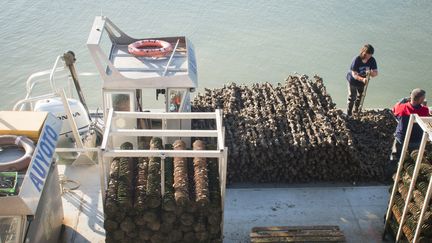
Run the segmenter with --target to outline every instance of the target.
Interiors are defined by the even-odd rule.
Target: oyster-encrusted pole
[[[188,177],[187,158],[179,157],[175,157],[173,162],[174,166],[174,184],[173,186],[175,190],[175,198],[177,205],[181,206],[185,206],[189,202]],[[174,150],[186,150],[186,143],[181,140],[176,140],[173,145]]]
[[[193,161],[194,172],[195,194],[195,200],[197,204],[201,207],[205,207],[209,202],[208,180],[207,169],[207,163],[206,158],[199,157],[195,157]],[[205,150],[206,146],[202,140],[196,140],[193,144],[193,149],[196,150]]]

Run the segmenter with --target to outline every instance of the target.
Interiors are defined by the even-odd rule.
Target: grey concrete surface
[[[224,242],[231,243],[249,242],[249,234],[252,227],[257,226],[290,226],[313,225],[337,225],[343,230],[348,242],[381,242],[381,236],[383,228],[383,218],[387,205],[389,195],[387,186],[360,186],[354,187],[347,184],[322,184],[274,185],[250,185],[228,188],[226,193],[224,227]],[[64,174],[69,178],[78,182],[82,185],[76,190],[63,193],[63,205],[65,212],[65,229],[63,233],[62,242],[72,242],[77,243],[86,242],[104,242],[103,213],[99,182],[99,171],[97,166],[83,167],[78,167],[59,165],[59,173]]]
[[[252,227],[259,226],[295,226],[328,225],[338,225],[344,233],[348,242],[382,242],[381,238],[383,230],[383,219],[387,206],[389,194],[387,186],[338,187],[340,186],[325,187],[305,185],[303,188],[300,184],[298,187],[275,188],[231,188],[227,190],[225,205],[224,234],[224,242],[230,243],[249,242],[249,233]]]

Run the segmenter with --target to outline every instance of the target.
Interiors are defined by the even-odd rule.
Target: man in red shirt
[[[420,116],[429,116],[429,108],[426,106],[424,104],[426,93],[424,90],[417,88],[412,91],[409,98],[404,98],[393,107],[393,112],[398,122],[395,134],[396,154],[396,160],[398,161],[404,141],[409,120],[411,114],[417,114]],[[414,124],[411,134],[409,145],[409,151],[416,149],[419,147],[423,133],[422,129],[420,128],[418,124]]]

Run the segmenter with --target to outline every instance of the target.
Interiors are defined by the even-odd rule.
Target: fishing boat
[[[10,167],[1,174],[2,182],[10,182],[0,195],[0,242],[164,242],[175,242],[170,237],[177,227],[159,234],[160,227],[153,226],[149,236],[143,235],[152,220],[145,221],[141,226],[134,218],[133,230],[127,227],[126,221],[138,213],[125,214],[109,228],[106,223],[111,219],[108,212],[109,190],[113,176],[112,171],[113,161],[127,158],[136,162],[144,158],[160,161],[158,184],[159,195],[166,195],[173,188],[167,181],[174,180],[166,172],[172,160],[184,161],[188,158],[205,158],[216,163],[217,185],[214,189],[220,200],[215,202],[220,214],[214,236],[200,234],[204,242],[250,242],[251,228],[258,226],[299,225],[308,226],[333,225],[329,228],[307,228],[313,230],[333,232],[333,242],[382,242],[383,220],[388,204],[388,185],[368,184],[357,186],[342,183],[336,184],[260,185],[254,184],[234,185],[226,189],[227,162],[228,149],[225,144],[225,140],[222,111],[217,109],[213,112],[191,112],[191,95],[198,87],[197,63],[195,48],[190,40],[183,36],[134,39],[126,34],[105,16],[96,16],[86,44],[99,73],[79,72],[75,69],[76,56],[71,51],[58,56],[51,69],[33,74],[27,80],[25,97],[18,101],[10,112],[0,113],[2,134],[8,133],[32,138],[35,147],[25,168],[14,172]],[[89,77],[102,81],[100,109],[88,106],[80,86],[81,77]],[[192,130],[191,125],[192,120],[209,120],[215,124],[214,129]],[[159,137],[163,144],[175,144],[179,139],[185,143],[181,148],[152,147],[152,137]],[[1,161],[11,161],[20,154],[20,149],[8,153],[0,152]],[[208,141],[211,146],[204,150],[194,149],[193,141],[198,139]],[[180,231],[180,242],[193,242],[184,239],[196,239],[194,233],[191,238],[185,238],[189,230]],[[109,41],[108,53],[102,42],[103,36],[107,36]],[[34,94],[38,86],[45,87],[43,94]],[[196,217],[191,220],[199,221],[204,212],[200,214],[190,211]],[[159,202],[156,210],[165,210],[163,204]],[[261,228],[251,233],[255,236],[265,229]],[[145,213],[149,209],[145,206],[140,213]],[[31,121],[23,125],[22,120]],[[204,232],[195,229],[190,232]]]

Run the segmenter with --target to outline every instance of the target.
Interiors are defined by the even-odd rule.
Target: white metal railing
[[[29,104],[29,109],[33,110],[34,103],[41,100],[52,98],[60,98],[63,104],[65,112],[68,114],[68,117],[73,117],[71,109],[68,102],[65,90],[57,88],[56,82],[61,79],[69,85],[69,97],[73,96],[70,87],[72,84],[71,75],[65,67],[64,59],[62,55],[58,55],[52,69],[39,72],[30,75],[26,82],[26,94],[25,98],[16,102],[13,108],[14,111],[20,110],[24,110],[26,104]],[[94,152],[98,150],[94,148],[85,147],[82,141],[74,119],[68,119],[76,144],[76,148],[56,148],[56,152],[76,152],[80,153],[74,164],[83,163],[90,163],[92,159],[88,159],[84,154],[90,152]],[[50,89],[47,93],[33,96],[33,91],[37,84],[41,84],[43,83],[49,83]],[[79,73],[78,76],[97,76],[97,73],[92,73],[87,72],[83,73]]]
[[[161,191],[163,196],[164,191],[165,177],[165,158],[170,157],[181,157],[194,158],[198,157],[207,158],[218,158],[220,184],[222,203],[222,210],[224,207],[224,203],[226,184],[227,156],[227,149],[224,143],[224,136],[222,122],[222,113],[219,109],[214,112],[195,112],[185,113],[181,112],[175,113],[153,112],[125,112],[115,111],[111,108],[108,112],[104,134],[99,155],[99,161],[101,176],[100,181],[102,189],[102,199],[105,200],[104,192],[106,189],[109,164],[114,157],[157,157],[161,158]],[[217,138],[217,150],[125,150],[114,148],[112,138],[119,135],[124,136],[137,137],[144,136],[165,138],[166,137],[182,137],[186,138],[197,137],[210,137]],[[172,130],[164,129],[160,130],[144,129],[117,129],[114,124],[113,119],[117,118],[154,119],[162,120],[167,119],[209,119],[216,121],[216,130]]]
[[[416,114],[410,116],[410,117],[403,145],[400,157],[397,171],[395,176],[394,183],[390,198],[384,225],[384,237],[389,226],[389,221],[392,214],[392,207],[394,204],[394,197],[398,189],[398,185],[404,162],[408,152],[409,142],[414,124],[417,123],[423,131],[423,135],[416,160],[413,174],[411,180],[407,196],[396,236],[396,242],[398,242],[403,234],[402,229],[406,219],[408,211],[408,205],[411,200],[417,178],[419,174],[420,168],[425,150],[426,144],[432,140],[432,117],[421,117]],[[412,242],[417,243],[421,233],[421,227],[426,210],[429,209],[429,204],[432,193],[432,174],[430,177],[425,199],[422,206],[420,216],[419,216],[415,232]]]
[[[13,105],[13,110],[23,110],[25,104],[30,104],[30,109],[33,110],[33,103],[40,100],[57,97],[60,97],[56,84],[59,78],[64,78],[70,86],[70,73],[65,72],[67,71],[62,60],[63,55],[58,55],[52,68],[48,70],[37,72],[29,76],[26,82],[26,94],[24,98],[16,102],[14,106]],[[46,93],[41,95],[33,96],[33,92],[36,85],[42,83],[49,83],[51,89]],[[88,72],[84,72],[77,75],[81,77],[84,76],[96,76],[99,74]],[[70,90],[69,95],[70,96],[72,95]]]
[[[111,149],[113,150],[104,151],[103,156],[106,157],[159,157],[163,158],[170,157],[175,157],[192,158],[197,157],[214,158],[218,158],[221,156],[221,152],[216,150],[212,151],[206,150],[131,150]]]
[[[58,97],[58,94],[54,93],[50,93],[48,94],[42,95],[35,97],[28,97],[24,99],[17,101],[14,106],[12,110],[15,111],[19,110],[22,111],[24,107],[24,105],[28,103],[31,104],[31,110],[33,110],[32,103],[40,100],[47,99],[51,98]]]
[[[148,61],[139,57],[135,57],[124,51],[117,53],[118,48],[122,48],[134,42],[144,38],[137,39],[129,36],[118,27],[106,16],[96,16],[92,25],[87,42],[88,49],[103,82],[103,88],[115,89],[119,87],[137,89],[152,88],[156,89],[170,87],[183,88],[197,88],[196,62],[195,53],[191,44],[187,38],[183,36],[173,37],[167,37],[162,39],[176,45],[165,65],[165,62],[157,64],[135,65],[138,58],[143,63]],[[111,45],[109,53],[104,51],[102,44],[103,37],[108,37]],[[175,62],[175,59],[185,59],[187,65],[176,67],[170,67],[171,63]],[[123,63],[129,62],[129,65],[117,66],[114,60],[118,57],[122,57]],[[134,72],[135,74],[131,76],[124,72]],[[165,75],[169,72],[175,75]],[[147,76],[148,71],[153,74]]]
[[[115,135],[134,136],[134,135],[141,136],[145,136],[150,137],[163,135],[165,137],[186,137],[190,136],[199,137],[217,137],[217,131],[209,130],[196,130],[193,135],[187,130],[166,130],[160,129],[162,130],[156,129],[148,130],[126,129],[114,129],[111,131],[111,135]]]
[[[168,113],[164,112],[128,112],[116,111],[114,115],[119,116],[126,118],[130,118],[161,119],[215,119],[215,113],[209,112],[196,112],[180,113],[172,112]]]

